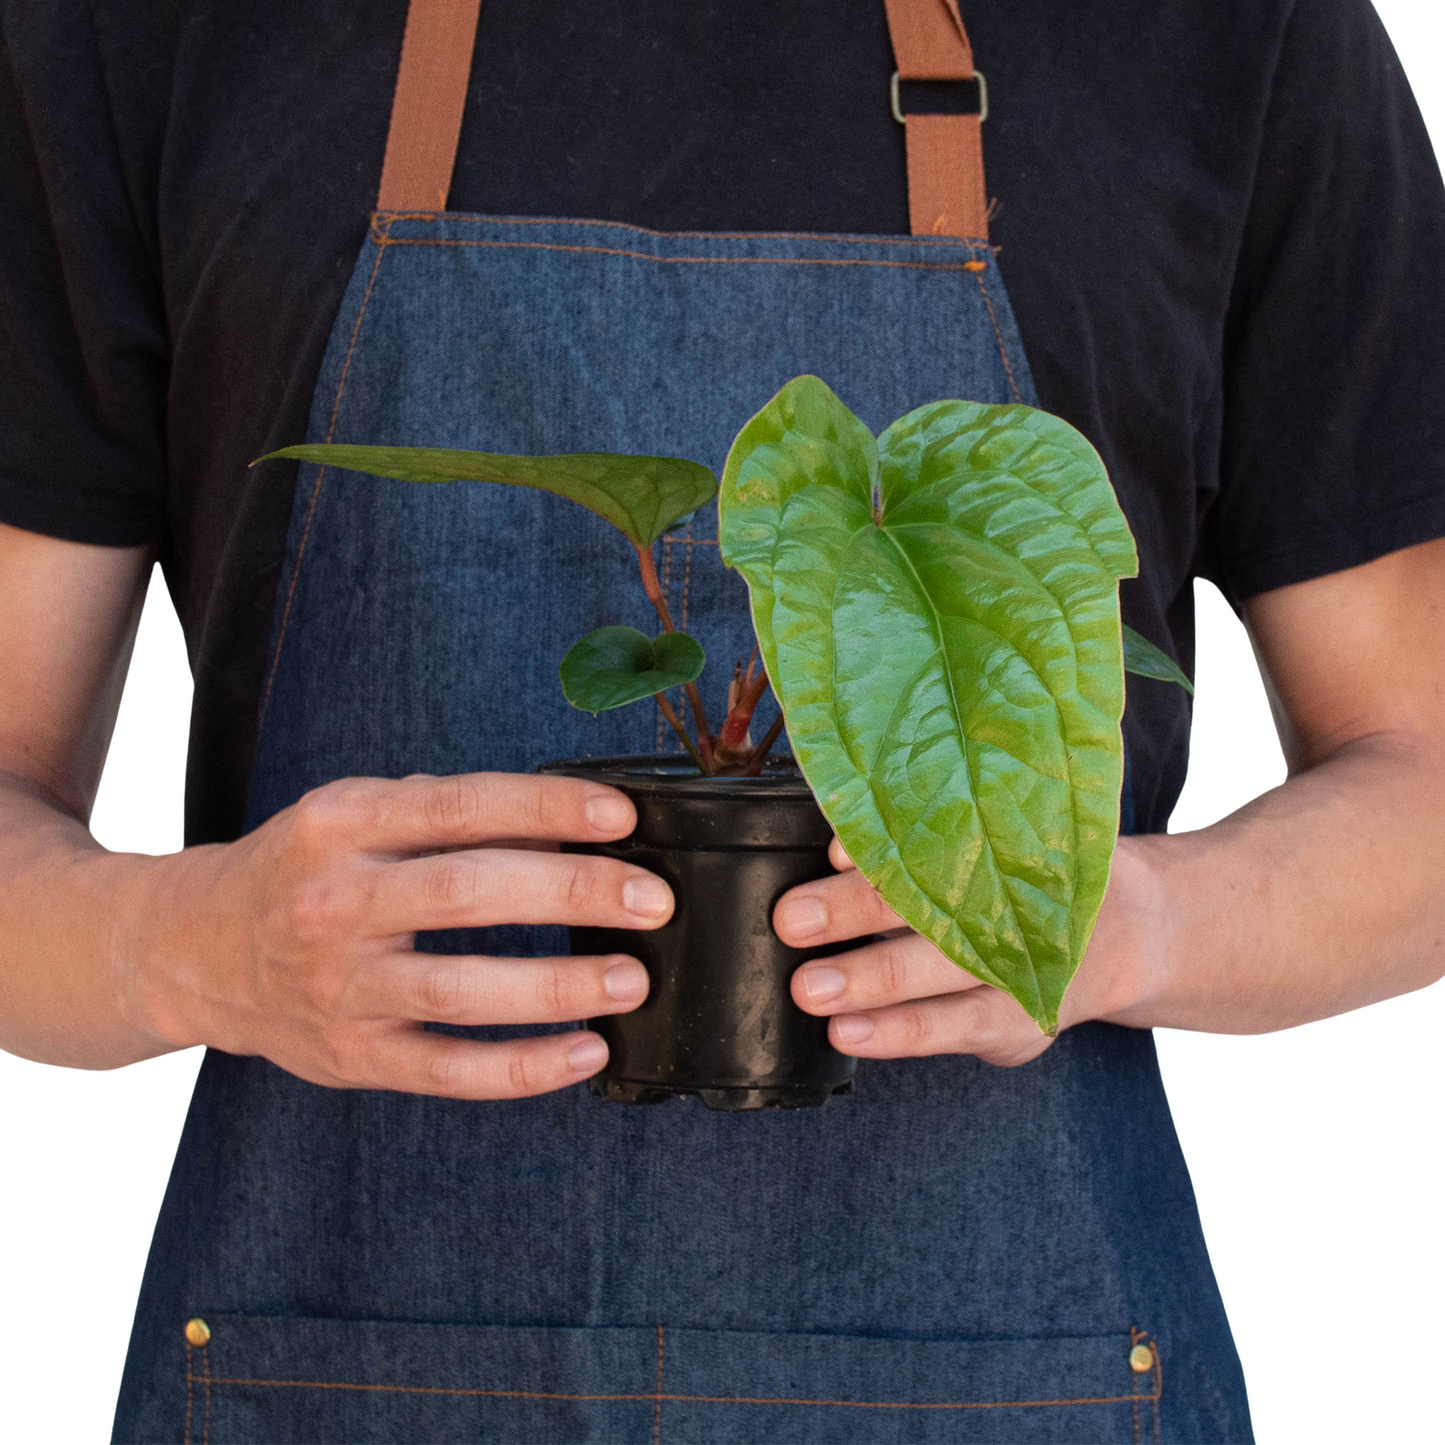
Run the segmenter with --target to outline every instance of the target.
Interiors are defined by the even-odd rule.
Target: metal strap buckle
[[[983,72],[976,70],[971,78],[977,83],[978,103],[978,115],[980,124],[987,120],[989,112],[989,104],[987,83]],[[900,99],[900,73],[895,70],[890,79],[890,107],[893,118],[900,124],[906,124],[906,117],[901,108]],[[968,81],[961,80],[954,82],[911,82],[918,83],[966,84]],[[957,112],[912,112],[916,114],[941,113],[950,114]]]

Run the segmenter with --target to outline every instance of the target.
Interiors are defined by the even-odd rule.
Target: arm
[[[107,854],[92,840],[87,827],[128,668],[152,557],[147,548],[110,548],[57,541],[0,525],[0,1047],[45,1062],[104,1067],[163,1053],[170,1046],[124,1018],[117,1004],[115,930],[121,885],[140,861]]]
[[[555,922],[650,928],[667,921],[673,902],[661,879],[615,860],[559,854],[555,842],[615,840],[631,831],[635,811],[622,793],[573,779],[484,774],[445,778],[343,780],[317,790],[240,840],[156,858],[111,853],[98,846],[86,827],[117,709],[149,569],[149,552],[65,543],[0,525],[0,1048],[43,1062],[106,1069],[196,1043],[264,1056],[312,1082],[483,1099],[543,1092],[590,1076],[605,1062],[606,1046],[596,1034],[571,1032],[498,1043],[479,1043],[423,1031],[420,1024],[557,1023],[635,1008],[647,991],[647,972],[628,956],[506,960],[417,954],[412,946],[417,929]]]
[[[1445,974],[1445,546],[1445,540],[1415,546],[1350,570],[1266,593],[1247,605],[1247,618],[1289,763],[1289,780],[1222,821],[1195,833],[1121,839],[1097,928],[1064,1005],[1063,1026],[1097,1018],[1129,1025],[1246,1033],[1289,1027],[1425,986]],[[1049,1044],[1009,999],[958,970],[916,934],[901,932],[836,958],[805,966],[795,977],[794,997],[809,1012],[836,1016],[829,1030],[836,1046],[862,1057],[967,1051],[1001,1064],[1025,1063]],[[800,946],[899,928],[900,921],[856,872],[792,890],[775,917],[780,936]]]

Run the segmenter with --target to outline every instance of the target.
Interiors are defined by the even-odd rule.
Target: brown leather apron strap
[[[987,239],[987,201],[984,177],[981,124],[986,110],[984,81],[974,70],[972,52],[955,0],[884,0],[897,69],[894,85],[894,115],[905,124],[911,233]],[[976,81],[979,89],[979,114],[909,113],[899,105],[899,83],[911,81]]]
[[[377,204],[380,211],[446,210],[470,75],[480,0],[410,0],[405,28]]]
[[[899,108],[900,81],[977,82],[983,102],[983,79],[977,75],[956,0],[884,0],[897,69],[893,84],[893,113],[905,123],[911,232],[986,239],[987,225],[980,114],[908,113]],[[377,204],[380,211],[446,210],[469,80],[480,0],[410,0]]]

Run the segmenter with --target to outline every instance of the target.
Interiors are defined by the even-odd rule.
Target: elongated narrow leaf
[[[1123,650],[1123,663],[1125,671],[1146,677],[1179,684],[1192,696],[1194,689],[1188,677],[1170,657],[1136,631],[1125,624],[1122,628]]]
[[[755,629],[802,770],[850,857],[897,913],[956,962],[1013,996],[1046,1031],[1056,1028],[1060,1001],[1084,951],[1102,900],[1118,827],[1123,693],[1116,581],[1137,568],[1133,541],[1099,459],[1085,439],[1061,420],[1030,408],[941,401],[904,416],[876,440],[819,379],[800,376],[744,427],[728,456],[719,501],[722,556],[748,581]]]
[[[580,640],[565,656],[559,670],[565,696],[576,708],[595,713],[630,703],[697,679],[704,667],[704,648],[686,633],[665,633],[654,639],[636,629],[624,626],[609,626],[597,630]]]
[[[597,453],[544,456],[517,456],[448,449],[324,444],[307,444],[283,448],[258,460],[293,459],[423,484],[468,481],[508,484],[546,491],[572,499],[605,519],[640,546],[650,546],[662,533],[715,497],[718,483],[709,468],[684,459]]]

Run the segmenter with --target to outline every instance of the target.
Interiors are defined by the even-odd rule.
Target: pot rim
[[[814,795],[790,754],[769,756],[759,777],[709,777],[699,774],[694,763],[685,753],[649,755],[626,755],[556,760],[538,765],[537,773],[576,776],[638,792],[664,794],[671,797],[744,798],[756,800],[761,795],[777,798],[813,799]]]

